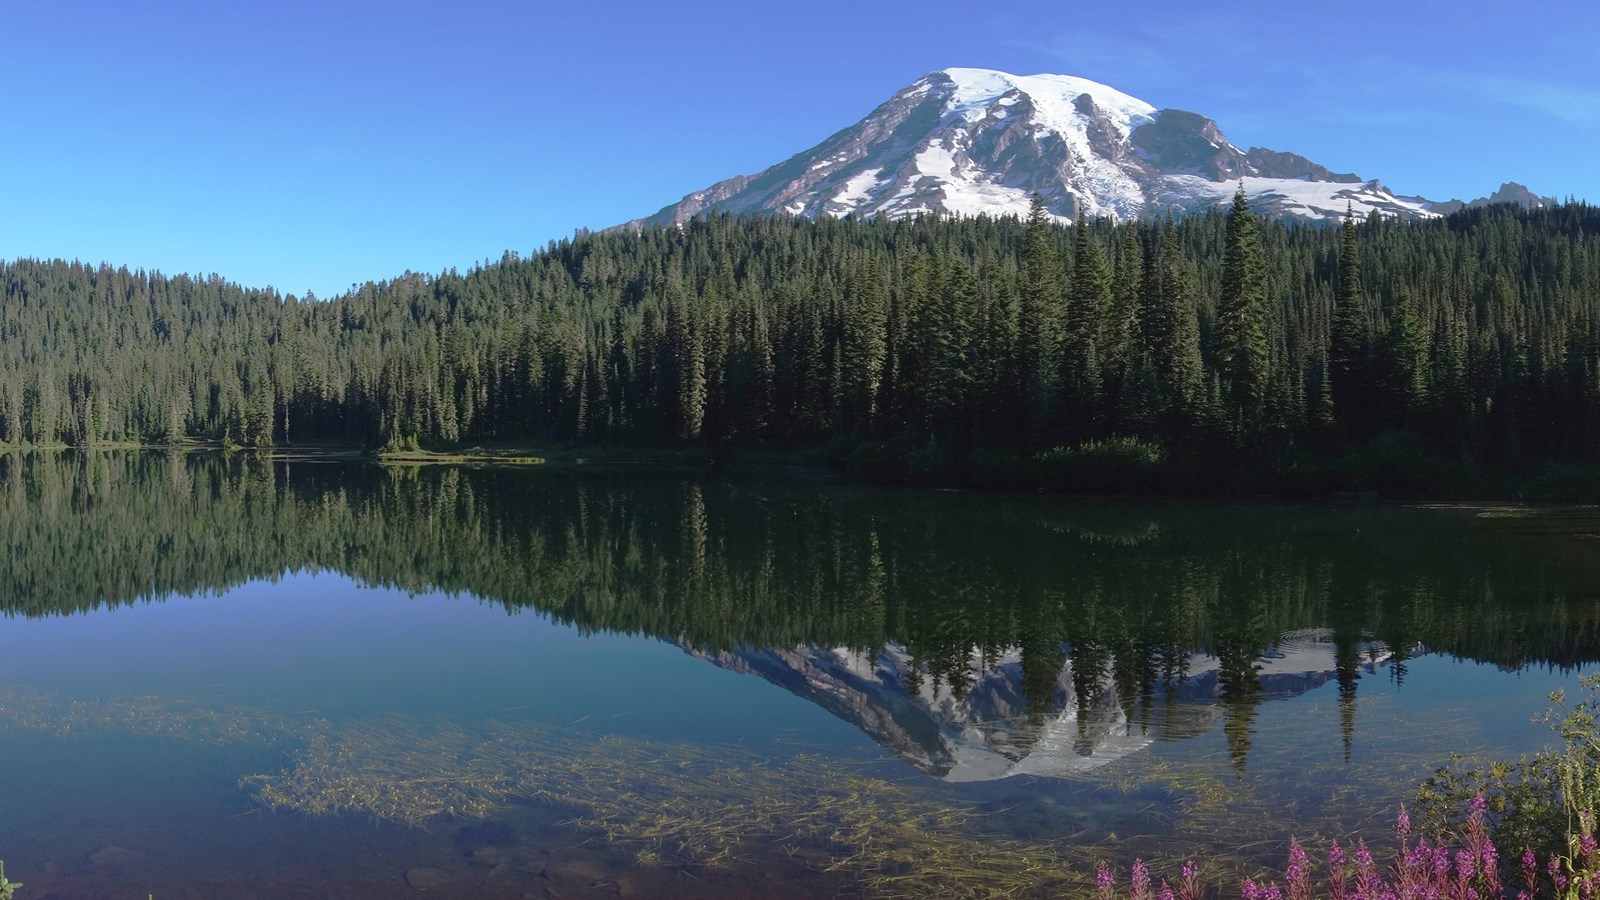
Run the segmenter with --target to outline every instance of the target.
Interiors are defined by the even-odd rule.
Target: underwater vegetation
[[[245,774],[239,787],[265,809],[284,814],[357,816],[414,828],[461,820],[492,819],[517,803],[535,802],[560,808],[572,828],[632,851],[639,865],[711,870],[748,862],[766,853],[784,853],[853,880],[874,897],[951,897],[1083,896],[1092,890],[1096,859],[1140,853],[1156,867],[1171,868],[1200,853],[1212,878],[1239,881],[1257,873],[1263,849],[1279,846],[1261,827],[1287,809],[1312,833],[1343,833],[1338,815],[1307,815],[1275,787],[1290,777],[1318,777],[1312,759],[1284,758],[1282,776],[1243,782],[1227,756],[1180,767],[1148,758],[1125,759],[1080,777],[1102,789],[1148,802],[1147,836],[1126,839],[1054,826],[1028,835],[1005,829],[1007,813],[875,774],[870,764],[832,759],[800,748],[779,757],[737,746],[643,739],[538,722],[466,721],[387,715],[333,721],[145,695],[85,702],[11,690],[0,694],[0,724],[63,735],[102,729],[217,744],[264,743],[285,748],[288,760],[280,770]],[[1398,746],[1377,754],[1386,763],[1358,769],[1336,788],[1329,806],[1357,807],[1385,768],[1391,772],[1385,792],[1405,790],[1404,767],[1392,766]]]
[[[569,825],[634,850],[639,865],[728,866],[753,849],[804,854],[823,869],[856,877],[867,891],[879,896],[1004,897],[1085,889],[1089,850],[1066,843],[1008,840],[974,830],[982,811],[932,799],[914,787],[871,776],[851,765],[804,753],[774,760],[732,747],[625,738],[542,724],[493,722],[466,726],[390,715],[338,724],[319,719],[299,721],[245,708],[214,709],[147,696],[91,702],[62,702],[40,694],[0,693],[0,723],[63,735],[98,727],[221,744],[258,740],[301,744],[284,770],[242,777],[240,787],[270,811],[310,815],[358,815],[419,828],[436,821],[489,818],[512,802],[548,802],[572,813]]]

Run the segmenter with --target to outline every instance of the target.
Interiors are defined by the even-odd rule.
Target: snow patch
[[[856,209],[885,184],[882,178],[883,170],[880,168],[859,173],[846,180],[841,191],[832,198],[831,203],[840,205],[848,210]]]
[[[1235,181],[1215,182],[1198,175],[1168,175],[1164,180],[1167,191],[1157,201],[1163,205],[1193,206],[1204,203],[1219,204],[1229,201],[1241,181],[1250,200],[1257,206],[1270,206],[1274,211],[1300,218],[1317,219],[1341,218],[1348,207],[1355,215],[1363,217],[1374,211],[1387,215],[1402,215],[1415,218],[1433,218],[1438,215],[1427,209],[1424,203],[1411,198],[1400,198],[1373,182],[1358,184],[1291,179],[1248,177]]]

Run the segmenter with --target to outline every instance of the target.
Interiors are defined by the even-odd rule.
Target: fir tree
[[[1348,210],[1339,234],[1338,281],[1329,355],[1329,369],[1332,403],[1338,423],[1349,436],[1360,437],[1370,419],[1372,398],[1370,388],[1371,328],[1366,294],[1362,281],[1360,249],[1353,213]]]
[[[1056,248],[1055,229],[1042,196],[1034,194],[1027,222],[1019,298],[1017,351],[1019,404],[1023,414],[1021,430],[1025,437],[1030,435],[1046,402],[1048,386],[1046,374],[1050,369],[1053,324],[1062,301],[1060,285],[1060,264]]]
[[[1232,431],[1243,438],[1254,434],[1260,429],[1264,408],[1268,349],[1265,331],[1265,297],[1261,252],[1255,219],[1242,185],[1235,194],[1228,221],[1220,293],[1217,300],[1215,329],[1216,361],[1223,399],[1225,417]]]
[[[1110,277],[1098,244],[1092,235],[1085,215],[1080,214],[1074,232],[1074,264],[1063,329],[1059,383],[1064,434],[1071,439],[1079,440],[1097,435],[1099,431],[1102,389],[1099,341],[1105,318],[1111,305]]]

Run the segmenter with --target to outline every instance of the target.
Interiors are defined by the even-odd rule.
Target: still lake
[[[1551,734],[1532,718],[1600,657],[1600,510],[1509,506],[1373,507],[1100,500],[877,491],[761,480],[258,460],[209,454],[0,454],[0,858],[27,898],[804,896],[1069,895],[1095,859],[1176,861],[1198,854],[1216,875],[1279,860],[1287,837],[1383,836],[1395,810],[1452,751],[1503,758],[1545,746]]]

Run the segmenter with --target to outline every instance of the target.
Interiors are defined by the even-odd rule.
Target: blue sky
[[[1092,4],[1045,2],[803,3],[408,3],[86,3],[61,1],[6,5],[0,84],[6,98],[0,160],[8,184],[0,208],[0,258],[62,257],[223,276],[251,285],[329,296],[365,279],[458,266],[647,214],[711,182],[773,164],[850,124],[921,74],[953,65],[1074,74],[1108,83],[1157,105],[1212,115],[1235,143],[1297,151],[1336,170],[1381,178],[1394,189],[1440,199],[1483,196],[1504,180],[1520,180],[1541,193],[1600,200],[1600,15],[1587,4],[1435,2]]]

